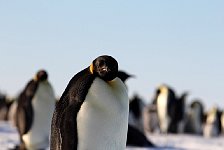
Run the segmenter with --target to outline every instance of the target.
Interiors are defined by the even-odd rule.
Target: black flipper
[[[75,75],[70,81],[56,106],[53,117],[52,121],[51,132],[51,142],[50,149],[53,150],[66,150],[70,149],[77,150],[78,138],[77,125],[76,118],[81,106],[85,99],[88,92],[89,91],[85,89],[89,89],[95,77],[89,70],[89,67],[88,67]]]
[[[33,112],[32,103],[32,99],[34,96],[38,86],[38,82],[31,80],[27,85],[24,90],[20,95],[18,99],[18,104],[16,116],[16,124],[18,128],[20,135],[26,134],[30,129],[32,125],[33,119]]]

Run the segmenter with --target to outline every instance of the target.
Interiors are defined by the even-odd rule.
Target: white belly
[[[51,123],[51,119],[53,114],[56,99],[55,98],[54,93],[52,88],[48,82],[43,82],[45,83],[40,83],[37,90],[35,95],[32,101],[32,104],[34,113],[32,126],[30,131],[22,137],[28,149],[34,149],[32,150],[43,148],[45,148],[49,146],[49,136]]]
[[[78,150],[124,150],[126,146],[127,131],[128,123],[128,118],[129,102],[128,97],[127,90],[125,86],[121,80],[117,78],[112,81],[108,83],[98,78],[96,78],[93,83],[86,97],[86,99],[82,105],[80,110],[77,116],[78,140]]]
[[[167,105],[167,95],[163,94],[161,94],[158,96],[157,103],[158,115],[160,127],[161,131],[164,133],[168,131],[168,126],[170,122],[170,120],[168,116]]]
[[[224,113],[223,111],[221,118],[222,131],[224,134]]]
[[[204,135],[205,137],[209,137],[218,136],[219,133],[218,132],[217,124],[218,120],[217,119],[219,118],[217,118],[215,113],[210,113],[212,114],[208,114],[208,116],[206,120],[206,123],[204,127]]]

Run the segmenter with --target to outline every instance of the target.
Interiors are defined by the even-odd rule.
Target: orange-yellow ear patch
[[[93,68],[93,63],[92,63],[89,68],[91,73],[93,74],[94,66]]]
[[[33,78],[34,81],[37,81],[38,79],[36,74]]]

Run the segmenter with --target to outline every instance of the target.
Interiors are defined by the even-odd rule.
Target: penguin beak
[[[107,67],[104,67],[103,66],[102,71],[108,72],[112,71]]]

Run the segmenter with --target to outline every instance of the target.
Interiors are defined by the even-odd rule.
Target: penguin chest
[[[33,99],[32,100],[32,105],[34,113],[34,116],[32,125],[30,130],[27,134],[23,135],[23,139],[26,144],[27,147],[31,149],[38,149],[46,147],[49,145],[49,134],[50,130],[51,120],[53,114],[55,103],[55,99],[54,95],[53,90],[49,84],[45,83],[46,84],[40,84],[37,90]]]
[[[128,111],[129,107],[128,102],[129,104],[128,98],[127,91],[125,86],[121,80],[117,78],[112,81],[108,83],[98,78],[96,78],[93,82],[90,88],[85,100],[80,109],[77,116],[78,141],[78,149],[81,150],[102,150],[108,150],[121,149],[119,150],[125,149],[126,145],[127,132],[128,122]]]
[[[161,130],[163,131],[161,132],[167,132],[168,128],[168,127],[170,120],[168,116],[168,105],[167,107],[168,103],[168,95],[164,94],[160,94],[158,97],[157,102],[157,109],[159,121]]]
[[[221,117],[221,121],[222,131],[224,134],[224,113],[222,113]]]

